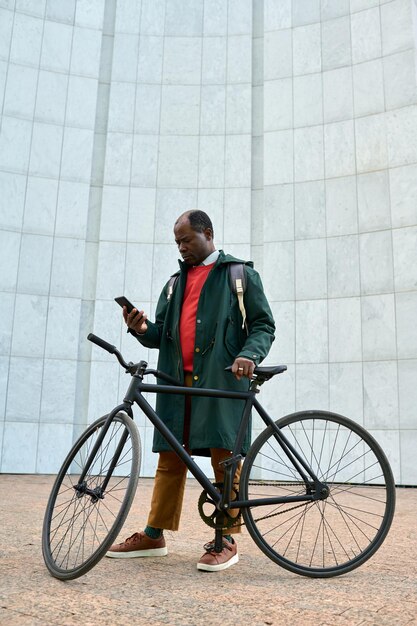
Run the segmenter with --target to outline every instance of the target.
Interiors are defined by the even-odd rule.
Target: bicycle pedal
[[[236,463],[240,462],[243,458],[243,456],[239,454],[233,457],[231,457],[219,462],[219,465],[223,465],[224,467],[228,467],[235,463]]]

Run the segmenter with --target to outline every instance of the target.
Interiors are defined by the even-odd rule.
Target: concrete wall
[[[54,472],[80,429],[121,400],[128,380],[111,358],[84,339],[90,330],[121,347],[127,359],[145,358],[154,363],[157,355],[139,347],[125,332],[114,296],[124,294],[153,314],[160,289],[177,264],[171,228],[179,212],[196,206],[213,216],[217,245],[239,256],[256,260],[278,322],[277,340],[267,362],[287,362],[290,371],[261,390],[265,404],[276,416],[305,408],[331,409],[348,415],[372,431],[388,453],[398,482],[417,484],[413,455],[417,447],[416,389],[417,359],[417,98],[413,20],[414,0],[253,0],[95,0],[59,1],[0,0],[0,291],[0,439],[2,472]],[[156,459],[150,452],[152,429],[137,415],[145,452],[142,475],[153,474]]]
[[[417,292],[417,97],[412,2],[400,0],[389,2],[353,0],[294,2],[265,2],[264,59],[264,277],[279,325],[278,340],[270,359],[284,361],[292,366],[282,379],[278,401],[270,391],[270,406],[278,406],[281,413],[315,406],[353,416],[377,437],[389,456],[397,481],[416,484],[417,475],[413,459],[417,444],[416,384],[417,376]]]

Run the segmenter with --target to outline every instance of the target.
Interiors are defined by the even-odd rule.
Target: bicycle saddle
[[[283,372],[287,370],[287,365],[279,365],[277,366],[266,366],[262,367],[258,366],[254,368],[254,375],[256,375],[258,379],[261,379],[265,381],[268,380],[274,376]],[[228,366],[224,370],[231,372],[233,366]]]
[[[273,366],[255,367],[254,373],[257,377],[261,377],[267,380],[278,374],[279,374],[287,370],[287,365],[279,365],[277,366]]]

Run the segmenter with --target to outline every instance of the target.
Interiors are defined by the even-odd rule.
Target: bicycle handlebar
[[[97,345],[111,354],[115,354],[117,351],[118,353],[117,348],[99,337],[91,333],[89,333],[87,337],[87,339]]]
[[[147,367],[147,363],[141,361],[141,364],[126,363],[123,358],[119,350],[113,345],[92,333],[88,333],[87,339],[98,346],[111,354],[115,354],[120,364],[125,368],[127,372],[132,372],[136,371],[138,365],[142,367],[142,375],[153,374],[156,378],[160,378],[171,385],[181,386],[181,382],[159,370],[149,369],[144,369]],[[224,371],[232,372],[232,366],[227,366]]]
[[[115,354],[119,362],[125,369],[130,371],[130,369],[133,364],[129,363],[126,363],[123,357],[118,349],[114,345],[110,344],[101,338],[91,333],[88,334],[87,339],[111,354]]]
[[[150,369],[146,369],[147,364],[144,360],[139,363],[126,363],[121,353],[114,345],[110,344],[101,338],[91,333],[87,337],[88,340],[110,353],[115,355],[119,362],[125,369],[128,372],[132,374],[136,372],[139,367],[143,375],[151,374],[166,381],[168,383],[172,385],[181,385],[180,381],[158,370]]]

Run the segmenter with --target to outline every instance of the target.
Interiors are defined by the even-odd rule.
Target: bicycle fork
[[[125,401],[124,403],[114,408],[107,418],[102,428],[83,468],[77,484],[73,486],[78,498],[80,498],[85,495],[91,496],[91,501],[94,503],[104,498],[104,493],[127,440],[128,434],[127,428],[123,433],[113,456],[105,477],[101,485],[96,485],[92,490],[88,485],[85,478],[93,463],[97,453],[100,448],[109,429],[112,421],[119,411],[123,411],[133,418],[131,406],[131,403]]]

